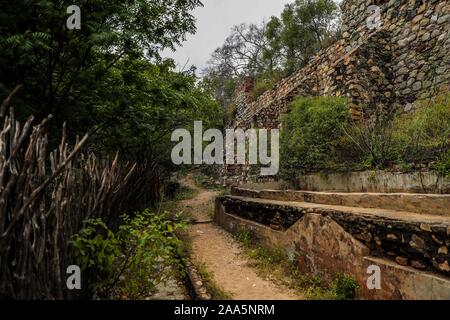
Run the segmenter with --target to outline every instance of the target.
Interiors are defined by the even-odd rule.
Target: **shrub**
[[[441,95],[432,100],[416,102],[417,108],[414,112],[401,116],[395,119],[393,125],[393,133],[397,150],[397,155],[398,161],[405,163],[413,162],[414,163],[432,160],[437,161],[441,163],[441,169],[445,169],[445,164],[448,159],[445,155],[449,153],[450,139],[450,94]]]
[[[291,112],[283,117],[283,123],[281,133],[281,161],[280,174],[282,178],[291,179],[308,172],[346,170],[361,170],[384,169],[393,165],[398,165],[405,171],[413,170],[416,164],[431,163],[431,168],[444,175],[450,175],[450,94],[445,94],[428,101],[417,101],[415,110],[407,114],[399,115],[393,118],[363,119],[355,122],[350,119],[346,100],[339,98],[322,97],[316,98],[298,98],[291,104]]]
[[[290,106],[291,110],[289,114],[284,116],[282,120],[281,140],[280,144],[281,148],[281,165],[280,172],[283,177],[295,177],[299,174],[339,166],[340,160],[338,156],[344,128],[348,126],[350,122],[350,115],[346,99],[337,97],[318,97],[316,98],[298,98]]]
[[[256,99],[267,91],[273,89],[280,79],[279,77],[275,77],[267,78],[260,78],[256,79],[251,92],[253,99]]]
[[[158,284],[166,280],[183,269],[179,257],[182,243],[174,236],[174,232],[185,228],[186,224],[182,222],[173,222],[181,220],[177,217],[171,218],[168,213],[156,214],[146,210],[133,217],[123,216],[123,223],[115,234],[99,219],[85,221],[85,228],[73,238],[72,243],[75,253],[76,260],[85,275],[89,275],[87,285],[90,291],[100,297],[115,297],[137,299],[149,294]]]
[[[351,300],[355,298],[358,290],[359,286],[356,280],[349,276],[344,274],[338,274],[335,280],[333,285],[335,293],[337,299],[344,300]]]
[[[77,234],[73,238],[71,242],[74,252],[76,262],[83,272],[82,280],[87,282],[87,288],[90,293],[100,290],[107,285],[116,261],[121,254],[120,242],[115,235],[106,225],[101,219],[89,219],[84,222],[83,229]]]
[[[444,176],[450,176],[450,150],[445,151],[447,152],[442,153],[437,162],[434,164],[433,169],[434,169]]]
[[[378,119],[380,120],[364,119],[353,123],[343,130],[345,134],[341,139],[343,153],[351,156],[352,162],[350,167],[356,169],[368,170],[373,169],[381,169],[387,166],[394,161],[396,157],[395,152],[395,144],[392,133],[392,123],[388,120]]]

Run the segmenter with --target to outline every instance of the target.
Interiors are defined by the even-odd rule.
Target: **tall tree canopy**
[[[97,136],[95,147],[103,150],[116,149],[136,149],[158,155],[157,146],[151,142],[168,143],[157,139],[170,128],[202,117],[213,116],[219,111],[207,92],[198,88],[194,74],[174,72],[174,65],[169,61],[163,61],[159,54],[163,48],[173,49],[182,42],[186,34],[196,32],[195,20],[190,11],[203,4],[198,0],[81,0],[76,3],[81,8],[81,30],[71,30],[65,25],[68,18],[67,8],[74,3],[70,0],[1,0],[0,23],[0,99],[4,98],[16,85],[22,84],[23,88],[15,102],[19,118],[34,114],[38,120],[50,114],[54,116],[51,122],[53,132],[57,130],[66,122],[72,137],[87,132],[95,132]]]
[[[339,13],[336,3],[332,0],[298,0],[286,5],[280,17],[273,17],[266,23],[234,26],[230,36],[225,40],[224,44],[213,52],[204,73],[204,82],[213,88],[217,99],[221,101],[222,107],[226,108],[230,103],[235,85],[243,75],[252,75],[256,81],[255,90],[261,92],[268,89],[282,77],[290,74],[305,65],[309,60],[319,49],[333,41],[338,31],[337,24]]]
[[[282,68],[285,72],[290,73],[307,63],[310,57],[333,38],[337,30],[336,21],[338,14],[337,6],[333,0],[296,0],[293,4],[287,4],[280,17],[272,17],[267,26],[266,36],[269,44],[265,54],[265,59],[272,61],[277,61],[276,66]]]

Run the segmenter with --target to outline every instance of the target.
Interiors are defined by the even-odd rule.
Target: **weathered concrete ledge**
[[[402,193],[351,193],[329,192],[295,191],[297,190],[255,190],[251,189],[234,187],[231,190],[232,195],[246,197],[285,201],[295,201],[334,205],[384,209],[405,211],[426,214],[447,216],[450,217],[450,194],[424,194]]]
[[[359,208],[352,208],[303,203],[225,196],[217,199],[215,209],[215,221],[227,230],[233,233],[243,229],[250,230],[253,236],[266,245],[283,248],[290,254],[294,253],[300,269],[306,272],[328,276],[338,273],[345,273],[354,277],[360,285],[359,298],[366,299],[450,299],[450,274],[448,249],[450,245],[450,220],[444,217],[419,215],[410,213],[403,218],[395,216],[395,212],[381,210],[376,213]],[[366,285],[368,265],[380,266],[382,286],[381,290],[369,290]]]
[[[392,172],[383,170],[373,171],[351,172],[346,173],[312,174],[303,176],[298,179],[298,189],[302,190],[317,191],[357,192],[399,193],[429,193],[450,194],[450,177],[444,177],[432,171],[403,173],[399,172]]]

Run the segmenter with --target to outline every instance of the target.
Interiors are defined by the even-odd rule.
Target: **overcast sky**
[[[265,19],[267,20],[273,15],[278,16],[283,11],[284,5],[294,0],[203,0],[204,7],[197,8],[193,13],[197,20],[197,33],[194,35],[188,35],[187,40],[176,52],[165,51],[162,56],[173,58],[178,65],[178,69],[182,69],[186,64],[186,68],[192,65],[197,66],[200,72],[205,66],[210,55],[217,47],[221,46],[226,38],[230,33],[232,26],[242,23],[259,23]]]

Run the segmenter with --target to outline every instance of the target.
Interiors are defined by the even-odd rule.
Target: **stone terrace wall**
[[[409,111],[413,106],[413,102],[419,98],[428,98],[450,83],[450,0],[441,1],[431,0],[402,0],[380,1],[344,0],[342,4],[342,37],[334,44],[315,55],[307,66],[279,82],[273,89],[266,92],[255,101],[250,101],[247,94],[245,99],[237,100],[238,114],[234,127],[257,127],[274,128],[279,126],[279,115],[288,111],[288,104],[297,96],[314,96],[325,95],[349,97],[353,103],[366,106],[363,112],[369,114],[373,112]],[[367,9],[372,3],[381,7],[382,31],[368,30],[366,20],[369,15]],[[356,108],[353,113],[355,117],[361,116]],[[247,77],[245,89],[249,86]]]
[[[366,215],[345,213],[334,210],[288,205],[283,202],[273,203],[260,203],[244,198],[225,196],[216,199],[214,220],[227,230],[235,234],[246,229],[256,240],[268,246],[283,249],[289,257],[294,256],[298,266],[302,272],[316,274],[328,279],[337,273],[344,273],[356,278],[360,287],[357,298],[368,299],[450,299],[449,261],[450,229],[448,223],[423,223],[419,220],[397,219],[389,219],[376,215]],[[372,264],[381,268],[381,290],[369,290],[366,285],[368,276],[367,271]],[[284,226],[285,230],[274,229],[279,225]]]

